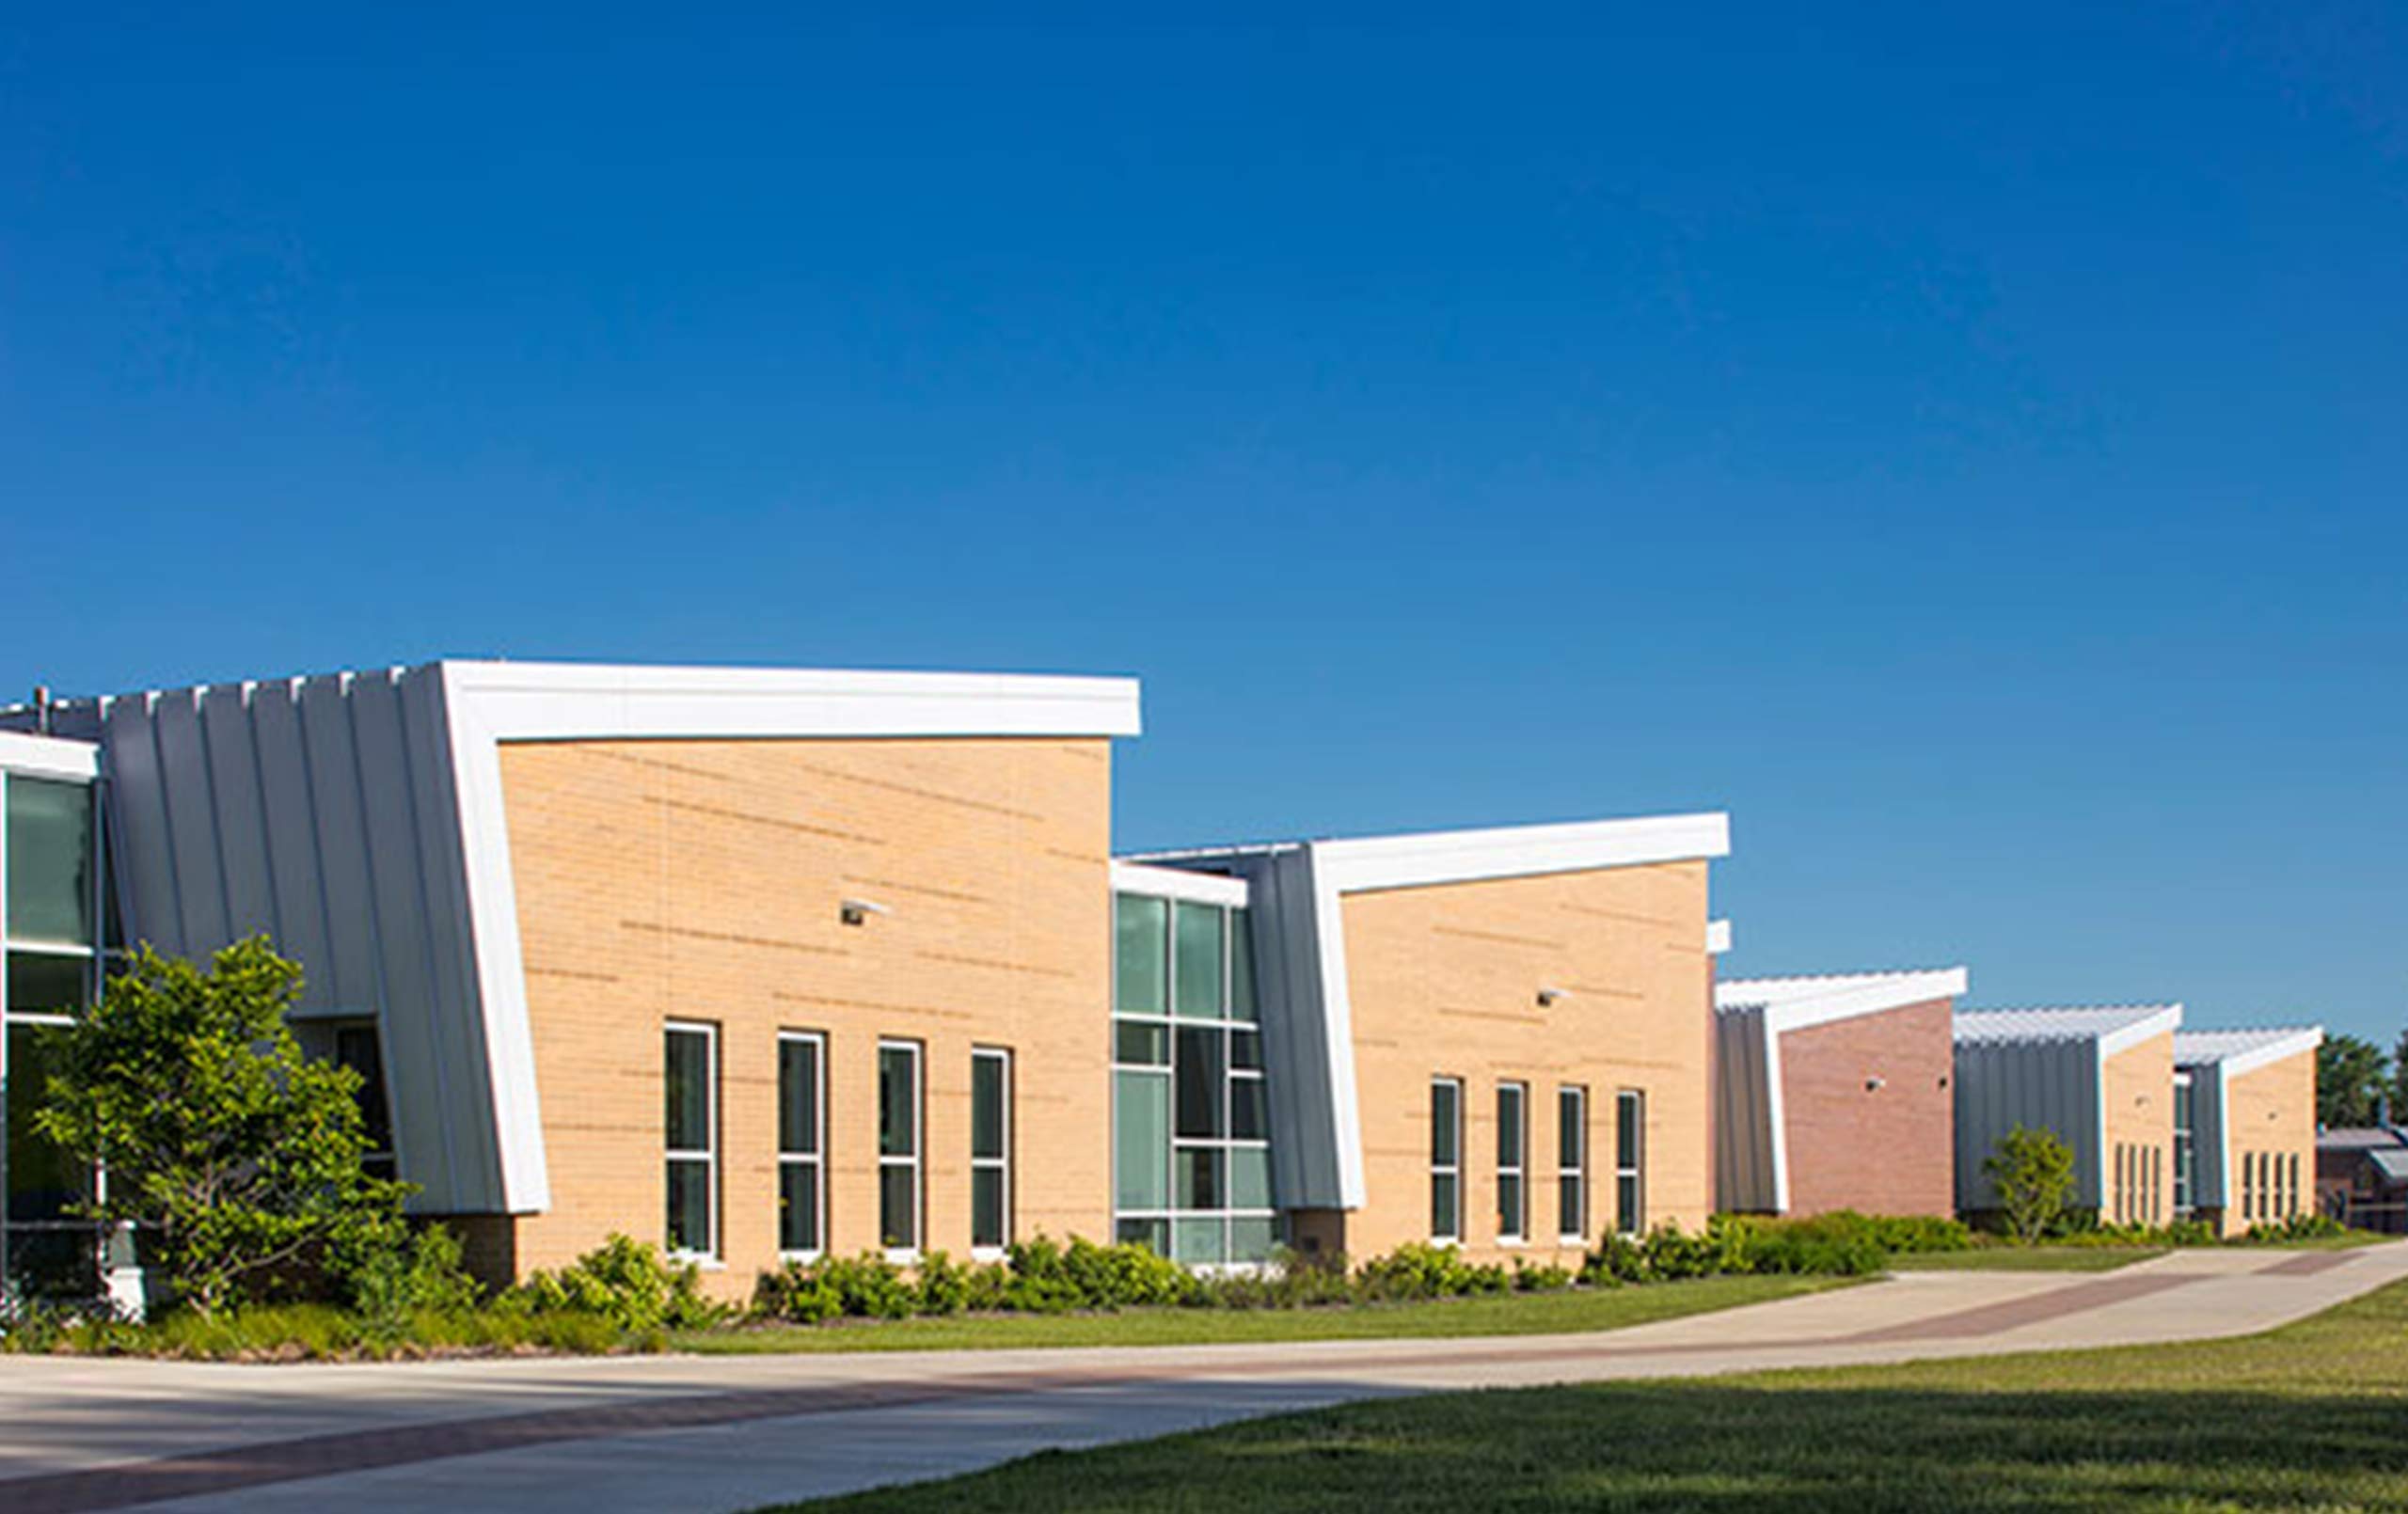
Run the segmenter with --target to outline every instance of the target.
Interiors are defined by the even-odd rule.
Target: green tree
[[[2361,1127],[2372,1124],[2387,1080],[2386,1056],[2378,1046],[2355,1035],[2329,1034],[2319,1048],[2317,1065],[2317,1117],[2320,1125],[2329,1127]]]
[[[2075,1188],[2074,1158],[2071,1149],[2052,1129],[2030,1129],[2020,1124],[2000,1139],[1983,1163],[2014,1236],[2026,1244],[2037,1241],[2064,1216]]]
[[[2396,1045],[2392,1059],[2392,1075],[2389,1089],[2389,1116],[2394,1124],[2408,1123],[2408,1030],[2403,1030]]]
[[[75,1025],[55,1030],[48,1096],[37,1121],[42,1133],[77,1159],[103,1165],[103,1195],[83,1207],[92,1218],[144,1227],[155,1240],[150,1249],[182,1303],[208,1315],[247,1295],[275,1273],[315,1263],[338,1264],[399,1243],[406,1185],[368,1175],[361,1165],[367,1141],[356,1095],[359,1076],[349,1068],[306,1058],[285,1019],[301,990],[301,969],[277,955],[263,937],[225,947],[207,970],[143,949]]]

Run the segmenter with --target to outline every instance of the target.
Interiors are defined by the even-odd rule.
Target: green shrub
[[[837,1290],[815,1265],[799,1260],[786,1262],[776,1270],[763,1273],[756,1282],[752,1309],[753,1317],[800,1324],[817,1324],[844,1314],[844,1301]]]
[[[1982,1171],[1990,1180],[2011,1234],[2027,1243],[2037,1240],[2064,1219],[2076,1187],[2072,1149],[2053,1130],[2028,1128],[2019,1124],[1997,1141],[1992,1152],[1982,1159]]]
[[[1373,1301],[1407,1301],[1458,1296],[1472,1292],[1471,1270],[1455,1248],[1410,1241],[1383,1257],[1375,1257],[1362,1264],[1355,1276],[1359,1296]]]
[[[921,1314],[939,1317],[957,1315],[968,1308],[974,1294],[973,1272],[991,1269],[964,1266],[953,1261],[945,1252],[939,1250],[927,1254],[917,1270],[917,1303]]]
[[[504,1308],[536,1316],[580,1314],[601,1317],[629,1333],[705,1327],[720,1320],[728,1311],[702,1296],[697,1268],[665,1259],[655,1246],[614,1233],[600,1246],[558,1270],[533,1272],[499,1301]]]
[[[2242,1243],[2255,1244],[2293,1242],[2334,1238],[2348,1235],[2348,1228],[2330,1216],[2321,1213],[2306,1212],[2294,1215],[2280,1221],[2257,1222],[2237,1239]]]
[[[1517,1262],[1513,1270],[1512,1286],[1517,1292],[1533,1292],[1555,1291],[1570,1287],[1576,1282],[1576,1274],[1570,1270],[1551,1264],[1542,1264],[1524,1267]]]
[[[397,1347],[416,1333],[417,1317],[461,1315],[476,1311],[484,1291],[465,1268],[462,1243],[448,1227],[432,1223],[405,1239],[390,1238],[351,1260],[344,1280],[350,1302],[366,1338],[388,1348]]]

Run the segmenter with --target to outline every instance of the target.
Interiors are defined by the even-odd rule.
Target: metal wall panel
[[[1981,1166],[1999,1140],[2016,1126],[2054,1130],[2074,1152],[2077,1178],[2075,1206],[2098,1208],[2103,1202],[2100,1178],[2099,1127],[2099,1069],[2096,1040],[2082,1038],[2016,1042],[1960,1042],[1956,1046],[1954,1078],[1956,1137],[1956,1192],[1959,1210],[1977,1211],[1996,1208],[1996,1195]]]
[[[2226,1097],[2228,1080],[2221,1065],[2204,1065],[2192,1069],[2192,1146],[2194,1157],[2193,1207],[2227,1207]]]
[[[1715,1026],[1717,1044],[1715,1102],[1716,1138],[1716,1209],[1728,1212],[1772,1212],[1778,1208],[1774,1163],[1773,1111],[1766,1052],[1765,1011],[1760,1007],[1751,1006],[1717,1012]]]
[[[1334,1209],[1348,1206],[1338,1143],[1342,1138],[1334,1088],[1314,883],[1308,852],[1301,849],[1232,858],[1236,873],[1248,880],[1259,1002],[1268,1065],[1277,1070],[1269,1080],[1275,1194],[1283,1208]]]
[[[412,1206],[425,1212],[495,1212],[504,1206],[461,859],[462,847],[440,694],[406,686],[423,674],[338,675],[292,684],[221,686],[112,701],[103,718],[119,892],[130,937],[195,958],[247,935],[266,932],[306,972],[300,1016],[373,1015],[385,1051],[401,1175],[423,1189]]]

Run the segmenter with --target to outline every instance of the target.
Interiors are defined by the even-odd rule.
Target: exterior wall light
[[[849,898],[840,901],[840,921],[848,926],[863,926],[870,915],[890,916],[894,911],[888,907],[867,900]]]
[[[1550,1007],[1568,996],[1568,991],[1559,987],[1542,986],[1537,992],[1537,1003],[1543,1007]]]
[[[1886,1086],[1886,1079],[1877,1074],[1868,1077],[1865,1080],[1865,1087],[1868,1092],[1877,1091]]]

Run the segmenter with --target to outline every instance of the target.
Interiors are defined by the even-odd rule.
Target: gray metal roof
[[[2370,1150],[2367,1155],[2387,1180],[2396,1183],[2408,1183],[2408,1146]]]
[[[2177,1004],[2022,1008],[1988,1010],[1957,1010],[1953,1023],[1956,1043],[2000,1043],[2097,1039],[2181,1008]]]
[[[2317,1033],[2313,1027],[2288,1026],[2224,1030],[2178,1031],[2175,1036],[2174,1056],[2178,1065],[2205,1065],[2279,1047],[2286,1042],[2302,1041],[2302,1050],[2313,1049],[2313,1036]]]

